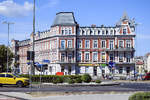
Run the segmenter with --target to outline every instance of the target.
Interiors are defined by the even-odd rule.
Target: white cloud
[[[41,7],[43,8],[48,8],[56,6],[59,2],[59,0],[48,0],[50,1],[46,4]]]
[[[4,16],[11,17],[15,17],[26,16],[31,12],[33,8],[33,4],[28,2],[29,1],[25,1],[23,5],[18,4],[16,3],[12,0],[8,0],[0,2],[0,14]]]
[[[137,39],[150,39],[150,34],[137,34]]]

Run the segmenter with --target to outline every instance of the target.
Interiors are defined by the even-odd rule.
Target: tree
[[[0,45],[0,72],[6,72],[7,70],[7,47],[4,45]],[[8,59],[8,65],[10,66],[12,62],[13,54],[9,48],[8,49],[8,56],[9,54]]]

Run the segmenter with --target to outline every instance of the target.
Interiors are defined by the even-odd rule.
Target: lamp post
[[[10,62],[8,61],[9,59],[9,55],[8,51],[9,47],[9,35],[10,25],[15,23],[9,22],[5,22],[7,21],[3,22],[3,24],[7,24],[8,26],[8,38],[7,51],[7,72],[8,74],[9,65],[8,63]]]
[[[33,13],[33,32],[32,41],[32,45],[33,57],[31,67],[31,75],[34,75],[35,74],[34,63],[34,56],[35,58],[34,54],[35,56],[34,49],[34,41],[35,37],[34,39],[35,29],[35,0],[34,0]]]

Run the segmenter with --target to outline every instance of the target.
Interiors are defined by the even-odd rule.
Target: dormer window
[[[104,29],[102,32],[102,35],[106,34],[105,33]]]
[[[100,30],[98,30],[98,35],[100,35]]]
[[[106,35],[108,35],[108,30],[106,30]]]
[[[123,35],[126,35],[127,31],[127,29],[123,29]]]

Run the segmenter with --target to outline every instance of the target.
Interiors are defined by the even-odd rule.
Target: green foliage
[[[94,81],[97,83],[101,83],[101,81],[99,80]]]
[[[62,76],[52,75],[41,75],[41,78],[40,78],[40,75],[30,75],[32,76],[26,75],[19,75],[22,77],[30,78],[31,76],[32,82],[40,82],[40,79],[41,79],[41,82],[50,83],[56,83],[54,84],[59,83],[68,82],[68,80],[73,80],[73,81],[80,78],[81,80],[81,76],[79,75],[66,75]]]
[[[76,84],[77,83],[82,83],[81,77],[80,77],[78,78],[77,78],[74,80]]]
[[[136,93],[130,96],[129,99],[130,100],[150,100],[150,92],[139,92],[137,93]]]
[[[88,74],[84,74],[81,78],[82,81],[87,83],[91,82],[92,79],[90,75]]]
[[[7,47],[4,45],[0,45],[0,72],[6,72],[6,71],[7,67],[6,69],[7,63]],[[8,64],[11,65],[13,56],[13,54],[9,48],[8,49],[8,56],[9,54],[8,59]]]
[[[72,79],[68,79],[68,83],[71,84],[75,83],[74,82],[74,80]]]

